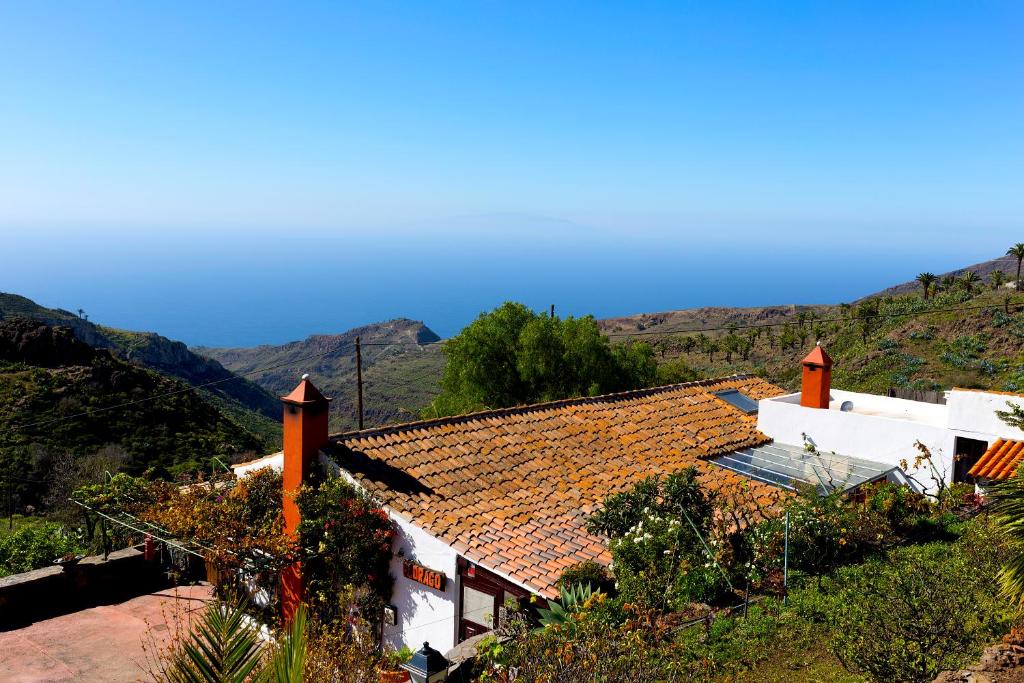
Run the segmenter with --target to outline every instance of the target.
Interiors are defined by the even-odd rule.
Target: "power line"
[[[340,351],[344,345],[339,345],[331,349],[273,365],[234,374],[233,376],[195,385],[109,406],[84,411],[71,415],[15,426],[13,430],[24,430],[120,409],[159,399],[182,394],[282,368],[325,356]],[[732,324],[721,326],[666,331],[650,330],[640,330],[633,332],[616,332],[604,333],[609,337],[664,336],[682,335],[706,332],[779,327],[793,324],[793,319],[782,322],[751,324]],[[868,319],[872,320],[894,318],[911,317],[944,312],[962,312],[996,308],[992,304],[976,306],[937,308],[922,311],[827,318],[816,318],[807,321],[815,323],[846,322]],[[413,342],[361,342],[361,346],[388,347],[408,346],[425,347],[443,344],[445,339],[432,342],[421,343]],[[1007,299],[1005,305],[1018,304]]]

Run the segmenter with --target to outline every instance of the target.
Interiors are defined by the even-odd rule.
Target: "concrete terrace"
[[[180,623],[189,621],[212,595],[211,585],[202,584],[167,589],[133,598],[119,603],[98,606],[36,622],[24,627],[0,632],[0,681],[7,683],[33,683],[42,681],[111,682],[150,680],[146,674],[148,658],[143,643],[149,644],[150,627],[154,640],[161,645],[166,644]]]

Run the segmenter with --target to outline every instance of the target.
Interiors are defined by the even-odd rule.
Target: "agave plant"
[[[571,613],[580,609],[595,592],[590,583],[585,584],[575,584],[567,587],[563,586],[560,590],[560,601],[548,601],[548,609],[538,609],[539,621],[542,627],[555,626],[563,626],[570,623],[568,618]]]

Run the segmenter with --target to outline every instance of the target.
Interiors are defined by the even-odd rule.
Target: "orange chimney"
[[[801,402],[801,406],[813,408],[828,409],[830,400],[831,373],[833,361],[821,346],[819,342],[811,352],[801,361],[803,366]]]
[[[300,519],[300,513],[293,497],[299,488],[309,477],[318,461],[318,452],[328,441],[328,412],[329,402],[309,380],[307,375],[303,375],[299,385],[287,396],[281,398],[284,405],[283,418],[283,500],[284,532],[295,537]],[[296,563],[283,570],[281,579],[282,616],[286,624],[290,622],[303,598],[303,589],[300,565]]]

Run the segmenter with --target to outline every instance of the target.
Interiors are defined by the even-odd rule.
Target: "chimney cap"
[[[824,349],[819,341],[811,352],[800,362],[804,365],[808,365],[822,367],[830,367],[834,364],[831,358]]]
[[[313,384],[308,378],[308,374],[304,374],[300,382],[291,393],[286,396],[280,397],[283,402],[295,405],[306,405],[316,403],[325,403],[329,401]]]

